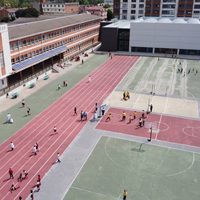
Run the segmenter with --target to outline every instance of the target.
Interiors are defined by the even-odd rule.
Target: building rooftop
[[[55,17],[51,19],[41,20],[30,22],[19,24],[8,24],[9,39],[10,41],[18,39],[20,39],[23,37],[27,37],[42,33],[48,32],[51,31],[65,27],[86,22],[92,20],[100,19],[102,18],[94,15],[88,14],[83,13],[85,14],[80,14],[64,16]]]
[[[198,18],[179,18],[181,17],[177,18],[163,17],[142,17],[132,21],[134,23],[168,23],[185,24],[200,24],[200,19]]]
[[[114,23],[104,26],[103,29],[105,27],[114,28],[129,29],[130,29],[130,23],[134,21],[132,20],[121,20],[117,21],[117,19]]]
[[[42,2],[42,4],[79,4],[79,2],[59,2],[51,1],[53,2],[49,1],[47,2]]]
[[[91,7],[85,8],[88,10],[107,10],[101,6],[93,6]]]

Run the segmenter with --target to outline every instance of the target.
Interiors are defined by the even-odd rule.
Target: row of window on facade
[[[57,37],[79,30],[79,26],[77,26],[72,28],[66,29],[61,30],[63,31],[59,31],[52,33],[47,34],[33,38],[32,38],[25,40],[13,43],[10,44],[10,51],[17,50],[19,45],[19,48],[21,48],[32,45],[36,44],[42,40],[43,41]],[[93,23],[88,23],[84,25],[82,25],[81,24],[80,29],[85,28],[93,25],[91,24]],[[79,35],[77,36],[78,38],[79,40]],[[80,37],[81,39],[81,34]],[[93,24],[94,26],[94,23]]]
[[[50,11],[54,12],[52,11],[56,12],[60,11],[63,12],[66,10],[62,9],[43,9],[43,11]]]
[[[65,7],[65,6],[63,3],[62,5],[56,4],[52,4],[54,5],[50,4],[51,5],[47,4],[43,4],[42,7]],[[76,7],[80,5],[78,4],[66,4],[66,7],[75,6]]]
[[[18,56],[15,61],[14,57],[11,61],[12,65],[19,62],[19,61],[23,61],[36,56],[37,55],[41,54],[58,47],[61,46],[65,45],[66,44],[70,44],[70,43],[75,41],[79,39],[79,37],[75,36],[77,37],[73,37],[69,39],[65,40],[62,41],[48,46],[46,46],[38,50],[28,53],[28,57],[27,54],[23,55],[21,55],[20,60]],[[82,38],[86,37],[99,31],[99,29],[95,29],[95,30],[82,34],[81,37]]]
[[[64,40],[63,42],[59,42],[42,48],[38,50],[31,52],[30,52],[27,54],[22,55],[19,57],[18,57],[11,59],[12,66],[13,65],[17,63],[21,62],[36,56],[49,51],[64,45]],[[66,51],[66,55],[68,53],[70,53],[74,51],[79,50],[79,45],[76,45],[76,46],[70,48]],[[89,40],[80,44],[80,48],[88,44],[93,42],[92,38],[91,40]]]
[[[144,2],[144,0],[123,0],[123,2]],[[158,1],[162,1],[163,3],[168,2],[177,2],[177,0],[156,0]],[[192,0],[187,0],[189,1],[200,2],[200,0],[194,0],[196,1]],[[115,2],[120,2],[120,0],[115,0]],[[149,1],[153,1],[151,0],[145,0],[148,2]],[[178,0],[181,1],[186,1],[184,0]]]

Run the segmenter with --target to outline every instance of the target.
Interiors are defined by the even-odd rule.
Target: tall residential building
[[[145,16],[148,17],[194,17],[199,18],[200,16],[200,0],[114,0],[114,17],[118,18],[119,19],[130,20]]]

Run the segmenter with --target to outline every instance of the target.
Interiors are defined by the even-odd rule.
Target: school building
[[[85,48],[91,46],[98,41],[101,17],[89,14],[77,14],[69,16],[60,16],[53,18],[42,20],[38,20],[33,22],[18,24],[4,24],[0,25],[0,90],[16,83],[38,72],[42,71],[46,68],[52,68],[54,64],[65,60],[74,54],[79,52]]]
[[[139,52],[152,54],[156,53],[167,54],[187,55],[200,56],[200,18],[173,18],[151,17],[142,17],[136,20],[119,20],[102,27],[101,32],[100,38],[102,45],[100,50],[104,51],[108,51],[109,48],[112,51],[116,51]]]

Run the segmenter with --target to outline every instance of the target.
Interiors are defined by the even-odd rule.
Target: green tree
[[[10,20],[10,18],[8,17],[2,17],[1,22],[9,22]]]
[[[17,10],[15,13],[15,14],[17,18],[22,17],[24,17],[23,14],[24,9],[19,9],[21,10]]]
[[[109,8],[107,11],[107,19],[109,22],[112,18],[113,20],[113,13]]]
[[[106,4],[102,7],[107,8],[111,7],[111,5],[107,4]]]
[[[88,0],[84,0],[83,3],[85,5],[89,5],[89,1]]]
[[[18,6],[18,2],[15,0],[9,0],[9,2],[12,8],[17,8]]]
[[[28,2],[24,2],[19,6],[22,7],[30,7],[30,3]]]

